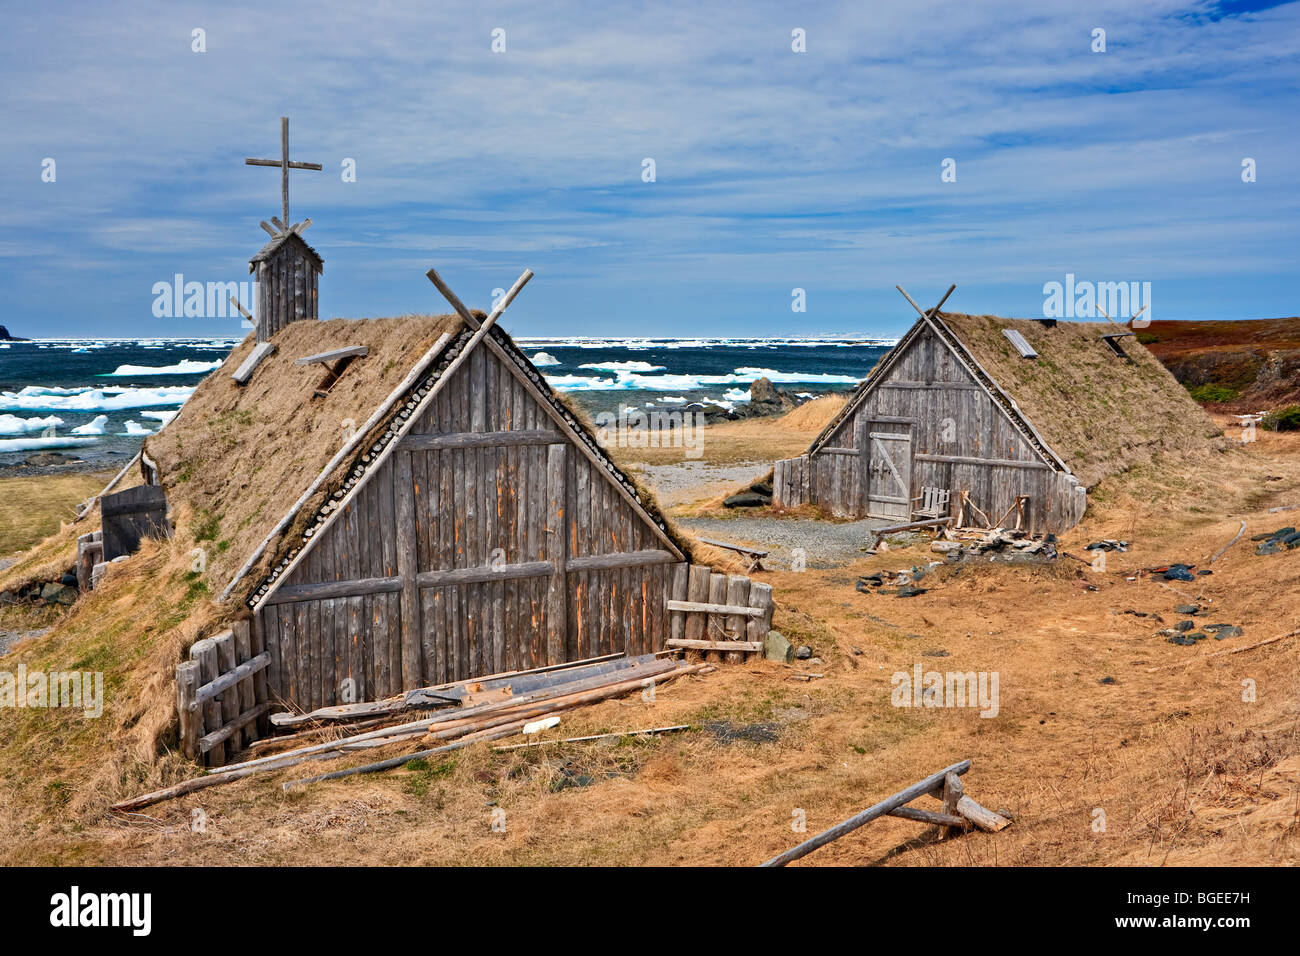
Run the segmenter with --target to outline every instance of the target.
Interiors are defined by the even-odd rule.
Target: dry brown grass
[[[1160,453],[1205,457],[1222,451],[1224,443],[1218,429],[1156,357],[1132,337],[1120,343],[1129,360],[1117,357],[1100,337],[1102,333],[1122,331],[1115,324],[1091,322],[1060,322],[1052,329],[1035,320],[944,313],[943,318],[989,374],[1016,403],[1032,425],[1089,489],[1106,476],[1120,474]],[[1019,331],[1038,352],[1037,359],[1024,359],[1002,333],[1005,328]]]
[[[933,829],[886,818],[817,852],[800,865],[1296,863],[1300,637],[1235,655],[1205,658],[1297,627],[1300,618],[1300,550],[1259,558],[1245,539],[1213,565],[1214,574],[1168,588],[1135,570],[1177,559],[1201,565],[1248,520],[1248,535],[1292,523],[1300,512],[1267,515],[1270,505],[1300,503],[1300,435],[1261,433],[1260,442],[1191,466],[1156,460],[1101,487],[1083,525],[1064,537],[1062,546],[1077,553],[1094,536],[1128,537],[1132,551],[1112,554],[1105,574],[1064,559],[1048,567],[971,566],[927,579],[930,591],[912,599],[862,594],[854,589],[855,576],[871,568],[912,566],[933,557],[922,547],[861,560],[849,568],[757,576],[775,585],[778,628],[813,648],[822,663],[791,666],[759,661],[660,686],[653,703],[634,696],[567,714],[554,737],[689,722],[697,730],[667,738],[554,746],[498,754],[482,744],[445,760],[284,794],[278,784],[319,771],[314,765],[201,792],[134,817],[109,818],[103,808],[112,800],[170,780],[182,772],[178,760],[147,758],[169,739],[170,671],[208,605],[193,598],[194,617],[162,626],[186,599],[183,542],[133,557],[120,580],[70,613],[52,641],[23,651],[29,664],[64,660],[95,648],[118,683],[110,715],[98,723],[39,712],[0,713],[0,860],[121,864],[756,864],[803,837],[791,832],[792,810],[807,812],[809,834],[961,757],[973,759],[966,790],[991,809],[1007,808],[1016,817],[1012,828],[937,842]],[[1000,716],[982,720],[973,710],[895,708],[890,705],[890,675],[920,661],[927,670],[997,671],[1000,675]],[[1154,630],[1177,619],[1172,606],[1192,597],[1213,608],[1205,621],[1226,621],[1245,627],[1244,637],[1187,648],[1167,644]],[[702,728],[706,720],[765,725],[778,739],[725,744]],[[371,762],[402,747],[370,751],[342,762]],[[504,834],[491,831],[491,811],[507,812]],[[191,831],[191,811],[207,814],[207,832]],[[826,674],[810,684],[790,681],[801,669]],[[1259,699],[1244,703],[1241,681],[1254,680]],[[1164,625],[1121,612],[1131,609],[1161,614]],[[1106,832],[1095,832],[1093,814],[1105,810]]]
[[[113,472],[103,473],[79,473],[47,476],[37,481],[27,478],[0,478],[0,558],[58,532],[62,523],[72,520],[79,504],[99,491],[113,476]]]
[[[314,480],[344,442],[345,421],[358,429],[442,333],[459,327],[460,319],[449,316],[410,316],[399,318],[290,323],[273,338],[278,351],[262,363],[247,386],[238,386],[230,377],[255,345],[252,336],[232,351],[221,368],[206,377],[170,424],[145,442],[146,451],[158,463],[170,505],[191,508],[198,526],[198,536],[210,550],[208,576],[219,591]],[[326,375],[323,365],[295,366],[298,358],[349,345],[366,345],[370,353],[352,362],[323,399],[312,396]],[[251,588],[259,578],[256,572],[244,579]],[[274,545],[261,564],[272,561]]]

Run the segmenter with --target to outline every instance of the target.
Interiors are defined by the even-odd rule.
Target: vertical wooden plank
[[[195,705],[196,695],[200,680],[200,664],[194,660],[181,662],[176,669],[177,703],[180,725],[179,745],[182,752],[188,759],[195,760],[198,756],[198,740],[201,735],[202,715]]]
[[[269,650],[263,615],[259,613],[249,620],[250,632],[250,653],[254,658]],[[254,705],[271,702],[271,668],[275,662],[272,658],[272,663],[253,677],[253,695]],[[269,714],[264,714],[257,720],[257,732],[259,736],[266,736],[270,729]]]
[[[366,664],[365,648],[367,631],[365,597],[352,597],[347,600],[347,624],[349,647],[349,676],[353,681],[352,690],[357,702],[373,699],[373,687]]]
[[[199,677],[201,684],[206,684],[216,679],[220,672],[217,648],[214,641],[210,638],[196,642],[191,649],[191,659],[199,665]],[[209,700],[202,709],[202,723],[199,729],[200,736],[204,734],[214,732],[224,726],[222,698],[218,697]],[[208,751],[206,763],[210,766],[222,766],[225,762],[226,749],[224,744],[218,744]]]
[[[568,586],[565,565],[567,560],[566,505],[567,445],[546,445],[546,472],[544,485],[538,475],[530,481],[535,487],[545,487],[546,501],[544,516],[532,515],[529,524],[542,523],[547,557],[554,567],[549,580],[547,607],[546,664],[552,665],[564,662],[567,633],[567,610]]]
[[[219,676],[228,673],[236,668],[236,655],[233,633],[224,632],[213,639],[217,654],[217,663]],[[223,692],[221,696],[222,717],[225,722],[233,721],[240,713],[240,692],[237,685]],[[241,749],[241,735],[237,733],[229,738],[226,745],[228,755]]]
[[[416,580],[418,556],[416,538],[416,501],[422,490],[414,480],[411,451],[399,450],[392,460],[396,463],[393,485],[396,527],[394,536],[396,545],[397,573],[402,580],[400,600],[400,661],[401,689],[409,690],[421,686],[422,654],[419,598]]]
[[[716,572],[711,574],[709,583],[708,602],[712,604],[725,604],[728,584],[728,575]],[[712,641],[726,640],[725,626],[726,616],[717,614],[707,614],[706,639]],[[706,659],[712,662],[721,662],[723,658],[722,652],[716,651],[706,651]]]
[[[711,567],[699,565],[690,565],[688,577],[687,600],[699,603],[707,603],[709,595]],[[706,631],[706,615],[700,612],[686,612],[685,617],[684,637],[689,640],[704,640]]]
[[[297,650],[297,705],[305,711],[315,707],[314,700],[311,662],[312,658],[312,641],[309,618],[307,611],[307,601],[289,605],[294,616],[295,638]]]
[[[390,623],[387,616],[387,601],[385,593],[367,596],[369,606],[371,639],[368,643],[372,654],[374,681],[374,692],[377,698],[384,698],[394,693],[394,688],[388,644]]]
[[[735,606],[749,606],[751,583],[748,577],[734,575],[729,577],[727,582],[726,603]],[[726,637],[730,640],[742,641],[746,640],[748,619],[745,615],[729,615],[725,620]],[[728,651],[725,656],[726,663],[741,663],[744,659],[744,653],[737,651]]]
[[[689,566],[685,561],[673,565],[669,594],[671,600],[682,601],[687,600],[687,582]],[[679,611],[668,612],[668,637],[675,639],[681,639],[685,637],[686,613]],[[662,649],[656,646],[656,650]]]
[[[283,700],[281,644],[278,623],[278,614],[276,606],[262,607],[256,614],[255,634],[260,631],[264,648],[270,655],[270,663],[265,674],[267,700]]]
[[[234,643],[235,665],[243,664],[254,656],[252,649],[252,638],[250,622],[246,619],[233,622],[231,627]],[[241,714],[253,709],[256,703],[256,697],[254,687],[254,677],[249,676],[238,684],[239,710]],[[258,738],[256,724],[250,724],[237,733],[245,746]]]
[[[769,584],[758,582],[752,582],[750,588],[749,603],[751,607],[764,609],[765,613],[762,617],[749,617],[746,628],[746,639],[750,641],[764,641],[771,625],[773,609],[772,588]]]
[[[278,628],[281,639],[282,664],[281,671],[281,691],[283,699],[292,708],[298,709],[298,659],[296,641],[296,623],[293,604],[285,604],[274,607],[278,620]]]

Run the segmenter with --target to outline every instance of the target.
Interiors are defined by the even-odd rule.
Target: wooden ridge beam
[[[562,444],[566,442],[565,436],[558,431],[542,429],[484,432],[442,433],[410,433],[402,439],[401,448],[411,451],[423,451],[464,448]]]

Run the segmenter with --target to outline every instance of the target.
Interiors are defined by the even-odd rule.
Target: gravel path
[[[39,637],[49,633],[50,628],[31,630],[10,630],[0,629],[0,656],[7,654],[12,646],[25,639]]]
[[[643,478],[653,489],[660,504],[665,507],[688,503],[737,490],[762,477],[771,467],[770,462],[756,461],[725,465],[711,464],[707,462],[686,460],[668,465],[638,464],[628,468]]]
[[[677,518],[674,523],[705,537],[769,551],[768,564],[775,568],[790,568],[794,555],[794,549],[801,548],[805,553],[805,566],[811,568],[835,568],[865,557],[863,550],[869,545],[871,530],[890,524],[887,520],[867,519],[844,523],[837,523],[799,519],[779,519],[767,517],[738,516],[734,518]]]

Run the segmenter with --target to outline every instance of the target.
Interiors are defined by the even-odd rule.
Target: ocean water
[[[61,451],[107,467],[134,454],[142,438],[164,426],[206,374],[218,367],[239,338],[207,339],[71,339],[0,343],[0,466],[13,465],[42,450]],[[734,408],[749,400],[749,384],[763,376],[779,387],[807,397],[849,389],[859,381],[893,342],[862,339],[609,339],[522,337],[516,340],[557,390],[565,391],[592,414],[624,408],[672,410],[702,401]]]

